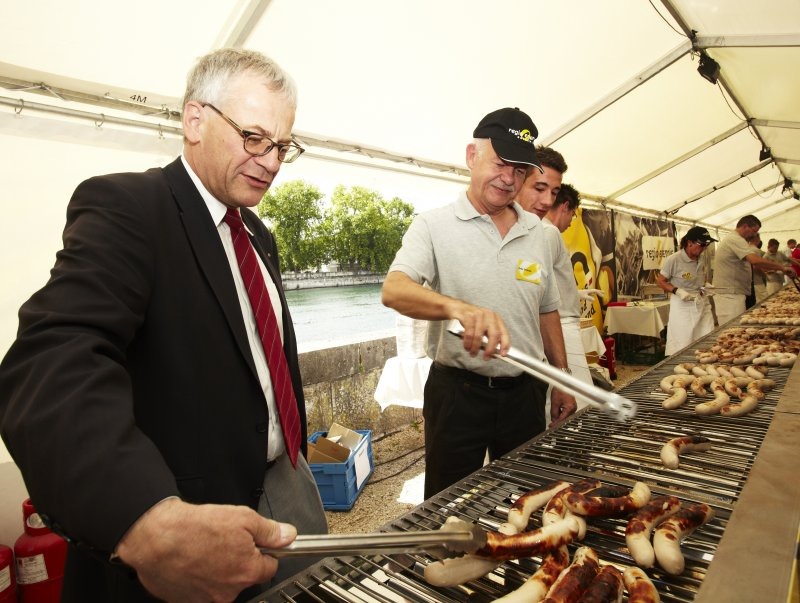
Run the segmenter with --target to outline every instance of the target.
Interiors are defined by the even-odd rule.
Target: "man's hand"
[[[464,328],[463,339],[464,349],[469,352],[471,356],[476,356],[480,350],[484,335],[488,340],[484,350],[483,357],[487,360],[491,358],[496,354],[504,355],[510,347],[510,337],[502,318],[494,312],[486,308],[476,306],[458,301],[449,317],[459,321]]]
[[[147,511],[131,528],[118,544],[117,554],[122,561],[137,571],[139,581],[154,597],[172,602],[193,602],[197,601],[230,602],[246,587],[270,580],[277,572],[278,563],[276,559],[261,553],[257,547],[284,547],[296,538],[296,530],[293,526],[266,519],[248,507],[220,505],[191,505],[176,498],[164,500]]]
[[[691,301],[695,299],[694,295],[688,292],[683,289],[675,289],[674,294],[679,298],[684,301]]]
[[[577,409],[577,404],[575,398],[571,395],[559,390],[554,387],[551,391],[551,406],[550,411],[551,417],[551,428],[555,427],[571,415],[575,413]]]

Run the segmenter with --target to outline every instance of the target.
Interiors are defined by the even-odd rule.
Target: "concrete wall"
[[[396,341],[394,337],[385,338],[303,353],[300,358],[308,416],[309,433],[326,430],[333,420],[351,429],[372,429],[373,437],[398,429],[419,419],[421,411],[403,407],[391,406],[382,412],[373,396],[377,383],[386,360],[396,355]],[[12,546],[22,531],[22,501],[28,496],[18,468],[6,454],[0,454],[0,544]]]
[[[382,283],[385,277],[385,273],[358,272],[313,273],[307,272],[300,273],[282,273],[282,279],[284,290],[290,290],[345,286]]]

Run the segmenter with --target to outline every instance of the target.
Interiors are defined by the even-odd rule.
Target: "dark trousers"
[[[447,488],[482,467],[487,449],[491,461],[511,451],[545,430],[546,425],[544,412],[547,384],[527,374],[514,378],[493,381],[464,370],[433,363],[424,390],[424,405],[426,462],[424,495],[426,499]]]

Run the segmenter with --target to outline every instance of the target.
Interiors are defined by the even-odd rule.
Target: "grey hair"
[[[481,158],[487,149],[487,148],[491,148],[491,140],[487,138],[476,138],[472,140],[476,150],[476,157]]]
[[[273,60],[257,51],[229,48],[224,48],[212,52],[200,58],[188,75],[186,88],[183,100],[183,107],[190,101],[219,104],[226,99],[227,89],[231,80],[246,72],[263,77],[267,82],[268,89],[277,93],[281,93],[292,106],[297,106],[297,90],[293,79]]]

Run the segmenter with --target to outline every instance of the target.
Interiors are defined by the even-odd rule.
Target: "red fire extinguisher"
[[[612,380],[617,378],[616,371],[615,346],[615,342],[614,338],[609,336],[609,337],[604,338],[605,350],[604,358],[600,358],[600,365],[608,369],[610,377]]]
[[[26,499],[23,503],[23,511],[24,533],[17,539],[14,549],[16,560],[16,574],[20,603],[59,603],[67,549],[67,542],[45,526],[30,500]]]
[[[15,574],[13,564],[13,552],[11,548],[5,545],[0,544],[0,603],[17,603]]]

